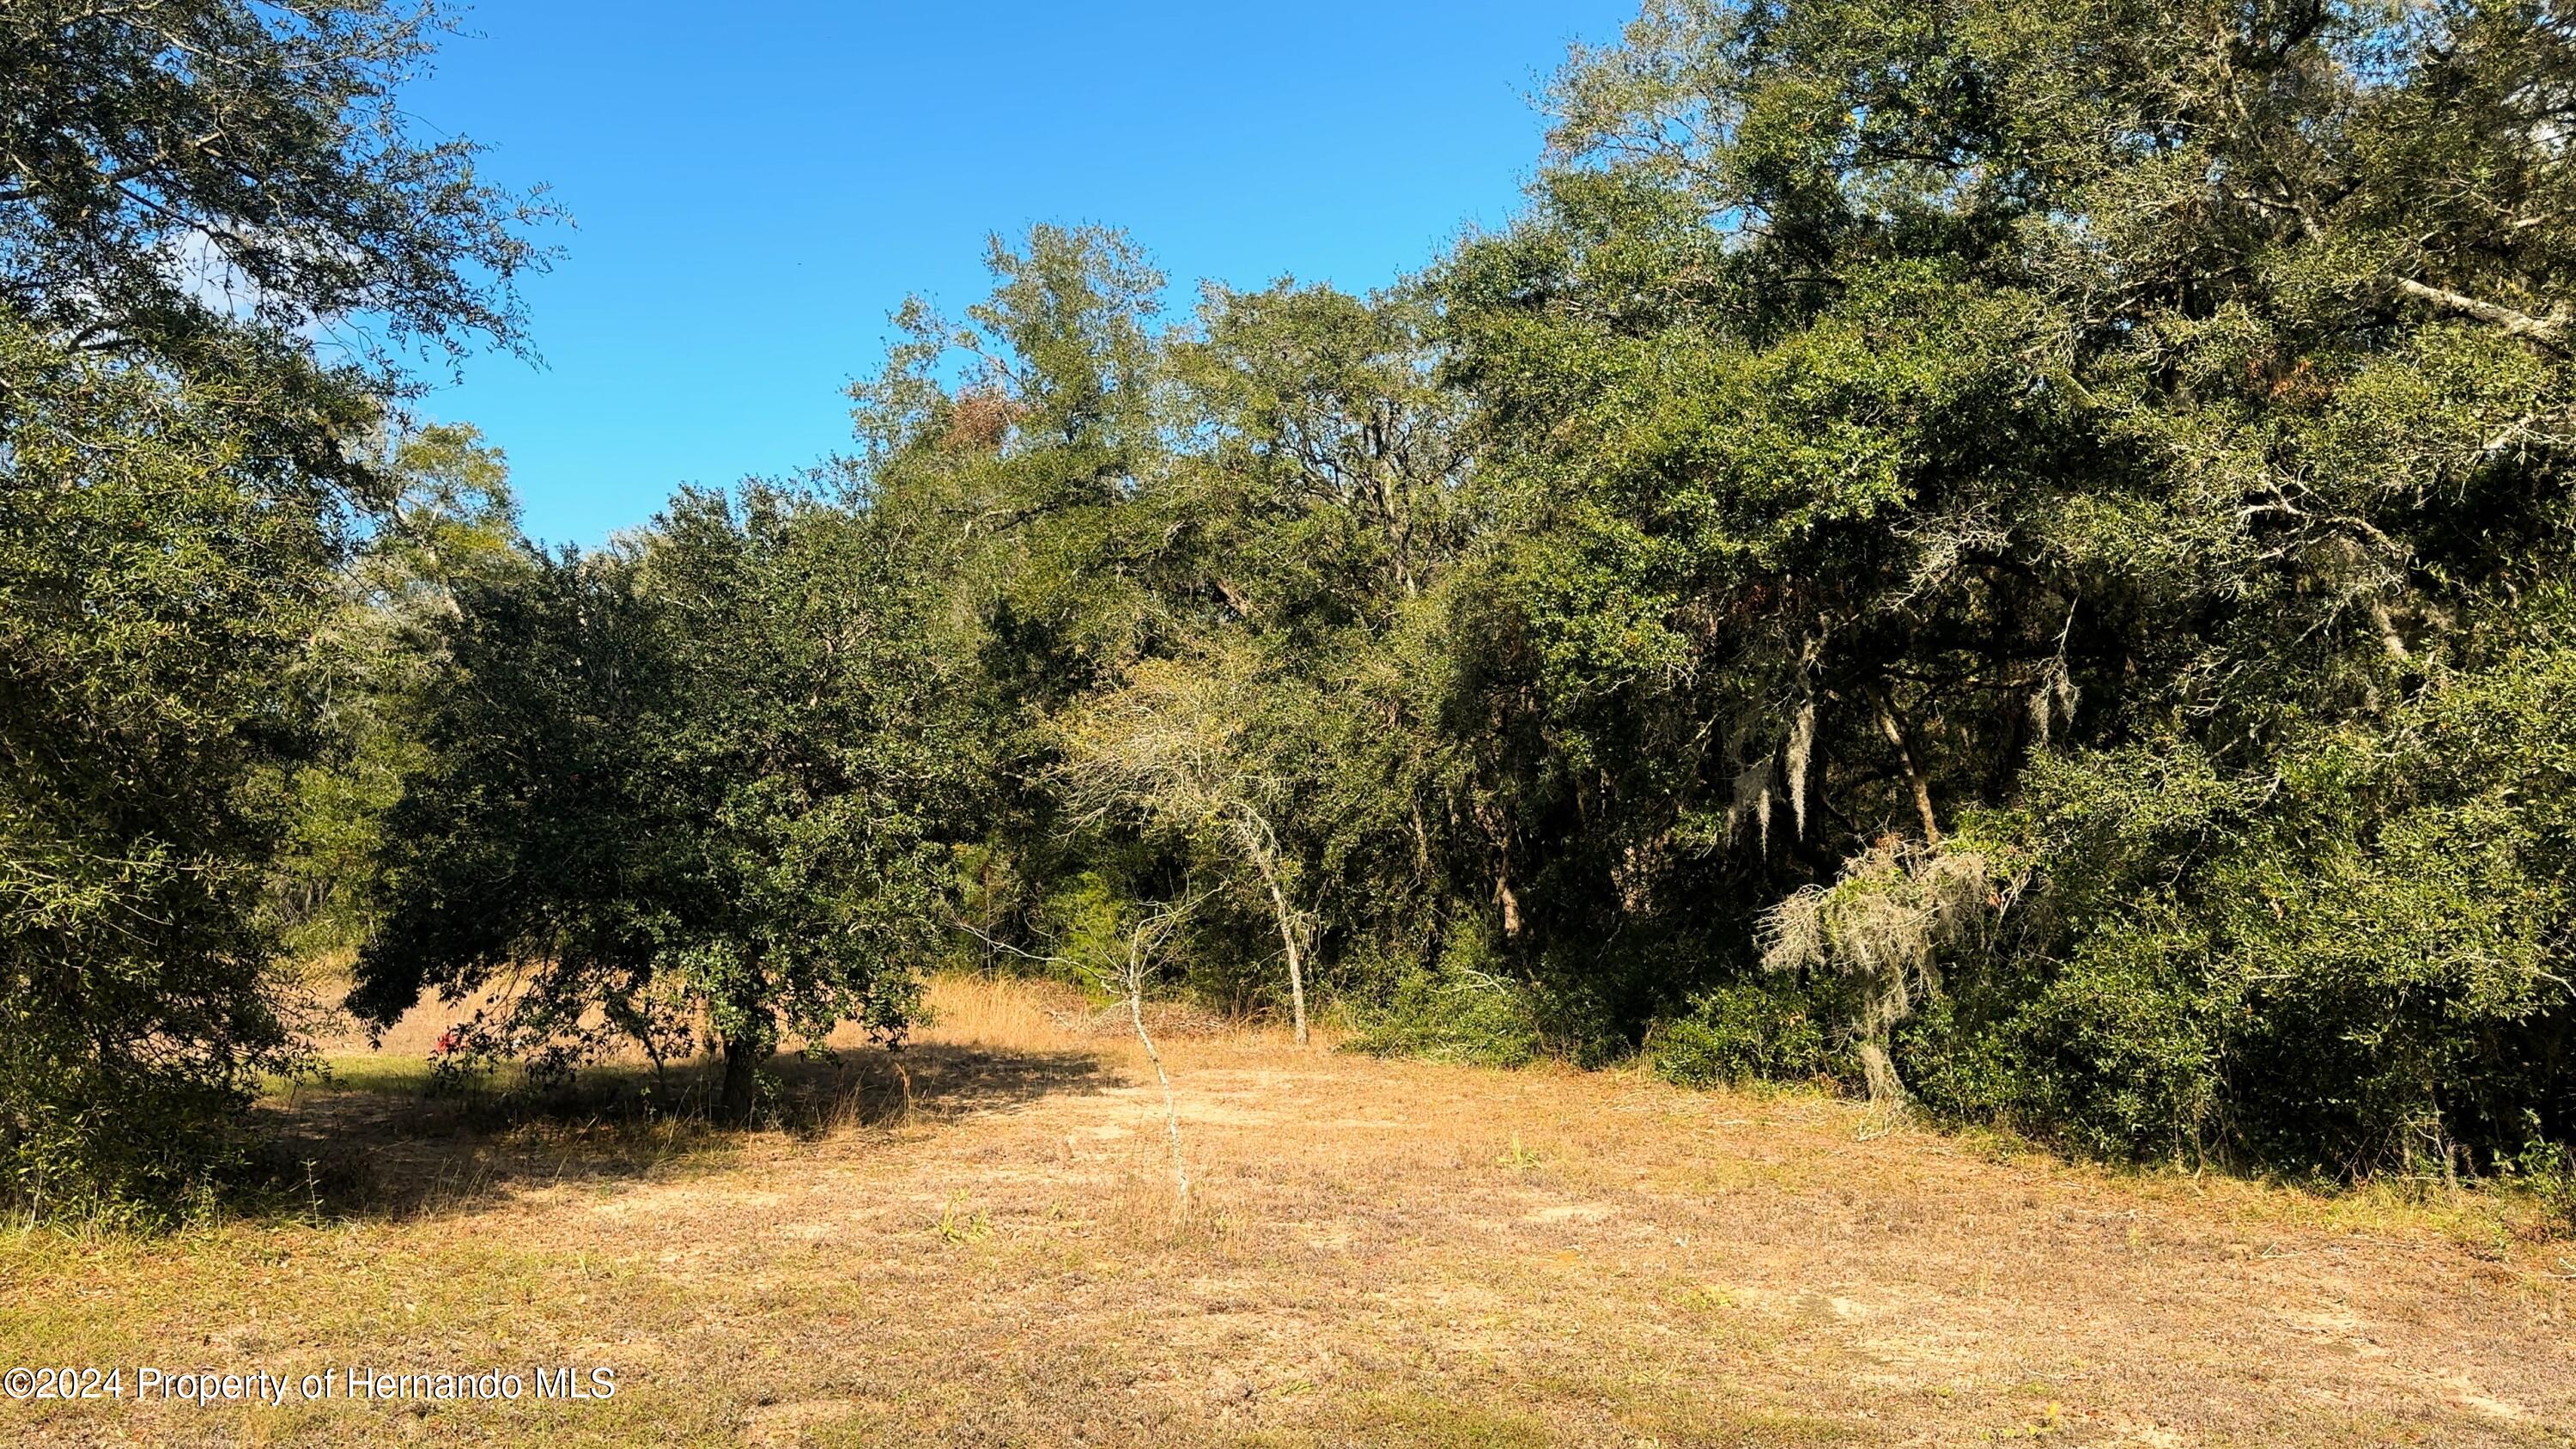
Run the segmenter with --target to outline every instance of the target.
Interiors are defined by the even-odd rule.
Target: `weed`
[[[960,1212],[958,1198],[952,1198],[942,1206],[934,1231],[943,1240],[954,1245],[965,1245],[983,1242],[991,1236],[992,1230],[987,1213],[982,1211]]]

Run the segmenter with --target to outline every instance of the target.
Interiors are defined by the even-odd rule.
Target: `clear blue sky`
[[[847,443],[846,380],[875,370],[892,308],[916,290],[954,311],[981,296],[983,237],[1045,221],[1106,223],[1128,229],[1173,278],[1182,299],[1201,276],[1250,287],[1287,273],[1363,291],[1421,265],[1469,224],[1504,222],[1537,158],[1542,122],[1528,101],[1574,40],[1612,40],[1635,0],[1312,0],[1308,3],[749,3],[713,7],[653,0],[485,0],[409,104],[428,126],[495,145],[486,171],[511,186],[546,180],[576,220],[560,267],[525,288],[543,368],[485,356],[426,404],[434,418],[477,423],[509,455],[532,535],[589,544],[649,517],[674,486],[793,471]]]

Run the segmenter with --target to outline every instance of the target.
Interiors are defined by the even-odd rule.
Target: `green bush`
[[[1512,1067],[1524,1066],[1546,1054],[1548,1038],[1543,1026],[1543,1006],[1529,989],[1491,972],[1493,943],[1481,933],[1463,932],[1455,935],[1437,963],[1400,970],[1377,1004],[1360,1008],[1358,1032],[1344,1044],[1347,1050],[1387,1056],[1408,1055],[1441,1061]]]
[[[2231,782],[2199,751],[2174,742],[2045,756],[2030,769],[2024,813],[1976,823],[2045,864],[1994,940],[1945,964],[1942,996],[1899,1032],[1894,1055],[1910,1089],[1945,1114],[2004,1123],[2090,1152],[2129,1157],[2331,1166],[2346,1173],[2507,1171],[2527,1138],[2564,1142],[2576,1124],[2576,1002],[2565,983],[2564,945],[2576,923],[2576,681],[2576,601],[2538,589],[2483,624],[2530,641],[2441,671],[2381,722],[2289,731],[2250,784]]]
[[[1755,1079],[1790,1080],[1833,1076],[1828,1032],[1811,992],[1786,982],[1737,984],[1720,988],[1699,998],[1688,1015],[1659,1024],[1647,1037],[1646,1058],[1657,1075],[1676,1084],[1701,1088],[1736,1084]]]
[[[1926,1106],[1947,1117],[1996,1123],[2086,1152],[2117,1157],[2203,1158],[2222,1127],[2224,1030],[2190,941],[2170,926],[2159,932],[2134,919],[2124,934],[2095,938],[2051,969],[2028,969],[2011,958],[1974,962],[1954,975],[1954,990],[1896,1032],[1895,1056],[1910,1088]]]
[[[2534,1140],[2513,1163],[2515,1173],[2548,1213],[2551,1228],[2561,1236],[2576,1237],[2576,1149],[2562,1143]]]

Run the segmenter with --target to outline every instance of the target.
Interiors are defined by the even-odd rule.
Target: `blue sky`
[[[1104,223],[1128,229],[1174,279],[1181,298],[1201,276],[1250,287],[1287,273],[1362,291],[1420,265],[1470,224],[1506,221],[1537,158],[1542,122],[1528,101],[1574,40],[1612,40],[1635,0],[1326,3],[880,4],[797,0],[712,6],[645,0],[486,0],[408,102],[427,127],[493,144],[486,172],[514,187],[545,180],[575,219],[560,267],[525,287],[542,368],[487,355],[425,403],[431,417],[476,423],[509,455],[532,535],[590,545],[649,517],[676,484],[791,472],[847,442],[846,380],[875,370],[893,307],[917,290],[954,312],[981,295],[983,238],[1043,221]]]

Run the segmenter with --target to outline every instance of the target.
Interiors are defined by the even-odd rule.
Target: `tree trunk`
[[[726,1043],[719,1113],[725,1121],[740,1122],[749,1118],[753,1109],[757,1070],[763,1055],[749,1040],[734,1040]]]
[[[1882,733],[1894,748],[1910,789],[1927,845],[1938,846],[1942,841],[1927,780],[1911,747],[1910,735],[1883,690],[1872,689],[1871,696],[1879,717]]]
[[[1178,1212],[1186,1218],[1189,1210],[1189,1182],[1178,1124],[1176,1103],[1166,1069],[1142,1016],[1142,989],[1145,960],[1156,922],[1139,927],[1130,937],[1130,957],[1124,979],[1133,1030],[1142,1044],[1157,1077],[1163,1097],[1174,1170]]]
[[[1875,1106],[1903,1106],[1909,1098],[1886,1047],[1876,1041],[1863,1041],[1857,1044],[1855,1053],[1862,1063],[1869,1100]]]
[[[1306,1046],[1309,1037],[1298,923],[1281,883],[1276,833],[1266,819],[1247,808],[1235,823],[1238,837],[1272,899],[1285,953],[1290,985],[1295,1042]]]
[[[1308,1043],[1309,1033],[1305,994],[1302,979],[1302,962],[1295,919],[1275,873],[1265,869],[1265,879],[1272,896],[1285,951],[1290,985],[1295,1042],[1302,1046]]]

